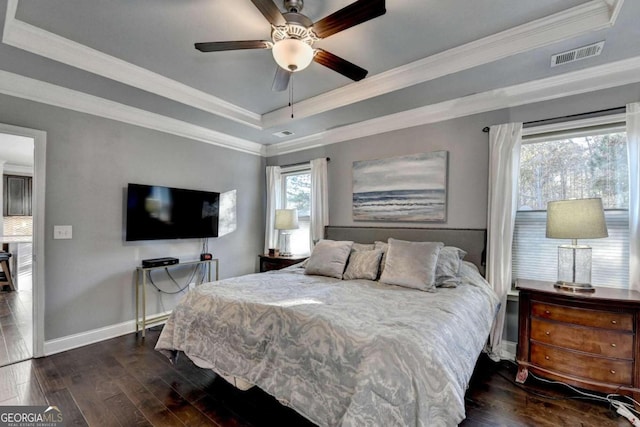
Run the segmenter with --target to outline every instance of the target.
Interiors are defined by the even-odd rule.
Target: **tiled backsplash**
[[[32,236],[33,222],[31,216],[9,216],[7,217],[3,217],[3,236]]]

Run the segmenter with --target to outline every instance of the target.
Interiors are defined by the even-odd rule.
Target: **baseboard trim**
[[[70,350],[99,342],[124,335],[135,332],[136,330],[136,324],[134,320],[130,320],[125,322],[75,334],[47,341],[44,344],[44,355],[48,356]],[[171,310],[166,312],[157,314],[170,314]],[[159,322],[155,324],[161,324],[165,322]]]

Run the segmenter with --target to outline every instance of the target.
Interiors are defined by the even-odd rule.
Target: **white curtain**
[[[282,199],[281,194],[282,190],[281,173],[281,168],[278,166],[266,166],[266,187],[267,191],[266,210],[265,238],[264,249],[264,253],[267,253],[269,248],[278,248],[278,233],[275,229],[275,213],[276,209],[280,209]]]
[[[502,340],[506,308],[507,294],[511,287],[512,274],[511,269],[512,256],[511,254],[515,217],[517,206],[519,166],[522,129],[522,123],[510,123],[490,127],[489,138],[488,226],[486,278],[500,299],[500,307],[492,328],[486,350],[489,356],[496,361],[500,360],[503,353]]]
[[[311,245],[310,250],[313,250],[314,243],[324,237],[324,228],[329,223],[328,190],[328,185],[327,158],[319,158],[311,161],[311,198],[310,221]]]
[[[626,121],[628,148],[629,176],[630,181],[629,190],[629,223],[630,231],[629,240],[630,244],[629,251],[629,262],[630,270],[629,279],[630,289],[640,291],[640,103],[633,103],[626,106]]]

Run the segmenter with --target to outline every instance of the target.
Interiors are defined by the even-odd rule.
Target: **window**
[[[305,165],[301,168],[290,168],[282,170],[282,191],[283,199],[282,204],[283,208],[290,209],[294,208],[298,210],[299,229],[291,231],[290,241],[292,254],[307,254],[310,250],[310,215],[311,193],[311,175],[309,165]]]
[[[546,228],[546,205],[548,201],[575,198],[601,197],[603,201],[609,238],[578,241],[592,247],[592,285],[628,288],[629,282],[628,172],[626,134],[622,129],[610,128],[597,130],[581,130],[561,135],[524,139],[521,147],[518,204],[519,208],[516,214],[513,244],[513,278],[524,278],[551,281],[557,280],[557,246],[570,242],[545,238]]]

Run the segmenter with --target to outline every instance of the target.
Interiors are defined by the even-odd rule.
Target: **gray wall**
[[[330,157],[329,170],[329,220],[331,225],[390,226],[427,227],[486,228],[487,194],[488,143],[488,134],[482,132],[482,128],[490,124],[509,121],[506,111],[499,111],[410,128],[330,145],[306,151],[268,158],[268,165],[283,165],[325,156]],[[352,162],[360,160],[377,159],[440,150],[449,151],[448,189],[448,205],[447,222],[438,224],[416,223],[354,222],[352,218]]]
[[[123,241],[124,201],[127,184],[131,182],[222,192],[237,189],[237,230],[229,235],[209,240],[209,250],[220,259],[220,273],[223,278],[256,271],[257,255],[262,250],[264,230],[263,220],[264,160],[259,157],[110,120],[11,97],[0,95],[0,122],[12,125],[47,131],[45,242],[45,339],[49,340],[131,320],[135,317],[134,295],[134,270],[142,259],[166,256],[177,257],[184,261],[199,258],[201,241],[197,239],[132,243]],[[151,312],[171,309],[179,297],[150,292],[148,308]],[[73,240],[52,240],[53,225],[73,225]],[[161,271],[152,277],[164,289],[177,289]],[[185,284],[191,269],[174,272],[178,283]]]

